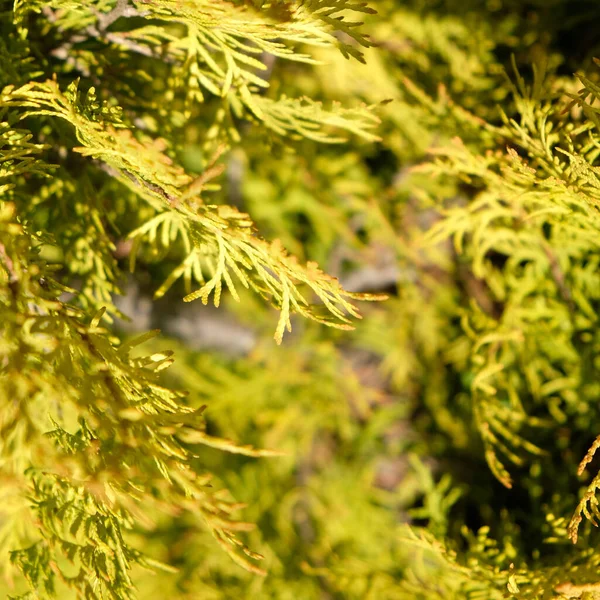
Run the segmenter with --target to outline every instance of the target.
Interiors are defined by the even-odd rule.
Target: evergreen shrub
[[[3,597],[26,599],[400,599],[600,598],[599,502],[600,394],[600,51],[600,4],[591,0],[52,0],[6,0],[0,4],[0,542]]]

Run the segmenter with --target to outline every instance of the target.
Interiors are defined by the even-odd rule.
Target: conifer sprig
[[[248,530],[251,525],[232,520],[231,515],[239,506],[208,487],[210,477],[201,467],[194,447],[203,445],[250,456],[270,456],[275,453],[257,450],[206,434],[202,411],[183,404],[184,394],[160,385],[158,374],[173,362],[169,354],[157,353],[147,357],[131,357],[131,349],[151,336],[121,345],[100,326],[102,311],[88,324],[84,313],[56,299],[62,288],[56,285],[43,262],[36,258],[36,237],[16,222],[14,205],[7,204],[4,211],[0,231],[2,341],[0,392],[4,408],[0,424],[2,435],[1,457],[4,475],[13,477],[11,510],[27,515],[23,537],[15,541],[23,549],[12,552],[12,559],[35,589],[44,589],[49,596],[57,592],[56,579],[79,591],[84,598],[102,597],[105,592],[119,598],[131,598],[130,563],[154,564],[124,542],[121,532],[136,523],[153,528],[145,512],[151,505],[163,511],[194,515],[198,525],[208,527],[235,561],[260,574],[261,570],[251,561],[261,558],[238,541],[235,532]],[[78,566],[78,574],[72,577],[62,563],[65,558]]]
[[[336,279],[326,275],[313,262],[303,267],[277,243],[270,244],[259,237],[249,217],[230,207],[205,205],[194,191],[207,183],[206,175],[195,181],[162,152],[160,142],[143,137],[141,141],[122,123],[119,112],[97,102],[93,87],[82,100],[74,83],[63,95],[54,81],[42,84],[30,84],[17,89],[5,88],[0,100],[7,108],[20,107],[26,109],[22,117],[49,116],[64,119],[74,126],[77,138],[83,146],[73,148],[75,152],[101,161],[158,211],[156,216],[129,235],[136,243],[131,254],[133,267],[137,246],[144,238],[165,248],[180,240],[186,257],[157,291],[157,297],[163,295],[179,277],[183,277],[189,290],[186,301],[201,298],[206,305],[210,294],[214,292],[214,303],[218,307],[224,280],[229,291],[237,298],[234,276],[243,287],[253,289],[280,309],[281,313],[275,336],[280,343],[285,329],[291,330],[290,314],[295,312],[322,323],[346,329],[350,328],[350,317],[360,317],[351,299],[376,300],[383,296],[350,293],[343,290]],[[322,303],[325,310],[310,304],[300,289],[302,284],[312,291]],[[203,286],[193,293],[190,288],[193,280]]]
[[[2,481],[12,481],[3,494],[1,546],[32,588],[25,596],[54,597],[72,591],[79,597],[129,599],[136,594],[130,571],[135,566],[170,569],[135,548],[133,533],[155,531],[157,515],[186,519],[189,532],[207,530],[237,564],[256,574],[265,574],[259,565],[261,558],[239,539],[254,526],[234,518],[241,506],[217,486],[211,488],[212,472],[203,463],[202,447],[255,458],[277,455],[273,450],[259,450],[207,432],[202,407],[189,406],[184,393],[163,384],[163,372],[173,361],[170,353],[132,354],[134,347],[153,338],[152,332],[124,344],[102,326],[119,312],[113,304],[120,274],[114,238],[126,221],[120,195],[136,210],[137,228],[128,227],[133,241],[132,264],[142,247],[178,254],[181,262],[156,293],[160,296],[181,276],[189,288],[187,300],[212,296],[217,306],[224,286],[237,298],[236,286],[250,287],[281,310],[275,338],[280,342],[293,312],[336,327],[350,328],[350,318],[359,316],[352,300],[380,298],[350,293],[313,263],[302,266],[277,243],[260,238],[250,217],[232,207],[205,203],[206,192],[220,190],[215,183],[223,172],[222,145],[202,174],[193,177],[176,162],[177,145],[168,126],[161,138],[147,125],[150,103],[120,102],[127,94],[108,97],[102,52],[120,61],[124,56],[166,64],[175,80],[183,78],[194,102],[206,102],[206,94],[218,97],[225,110],[264,124],[277,134],[325,143],[340,143],[348,133],[373,142],[378,121],[370,108],[347,109],[337,104],[329,110],[312,100],[272,99],[260,95],[268,83],[260,76],[266,55],[312,64],[314,60],[299,47],[339,46],[346,55],[361,56],[358,50],[336,40],[333,30],[344,31],[356,42],[369,45],[354,23],[340,18],[343,10],[370,12],[363,6],[343,2],[295,5],[288,18],[276,18],[271,9],[224,2],[165,2],[17,2],[10,21],[3,22],[11,55],[24,54],[19,66],[0,64],[0,190],[3,195],[0,217],[0,415]],[[32,30],[51,40],[48,56],[33,56],[26,42]],[[133,69],[136,83],[145,78]],[[313,294],[321,304],[310,305]]]

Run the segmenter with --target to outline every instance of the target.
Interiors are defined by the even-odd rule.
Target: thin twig
[[[171,204],[174,206],[178,203],[178,199],[164,190],[161,186],[141,179],[126,169],[117,169],[105,163],[97,161],[99,168],[111,176],[117,179],[123,175],[138,187],[144,188],[148,191],[152,192],[161,196]]]
[[[4,244],[0,241],[0,257],[5,266],[6,270],[9,275],[9,282],[14,283],[18,281],[18,277],[16,274],[13,261],[7,253]]]
[[[555,253],[548,244],[544,244],[543,249],[545,254],[548,259],[550,267],[550,271],[552,278],[556,285],[559,293],[561,297],[566,304],[571,314],[575,313],[575,308],[572,296],[566,280]]]
[[[141,13],[134,7],[130,6],[128,0],[117,0],[116,7],[107,13],[102,13],[95,11],[98,18],[98,29],[103,32],[112,24],[121,17],[129,18],[139,16],[145,16],[149,14],[147,10]]]

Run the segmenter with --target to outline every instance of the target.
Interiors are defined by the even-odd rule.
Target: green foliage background
[[[586,0],[382,0],[368,5],[340,0],[117,0],[0,2],[0,495],[0,550],[9,598],[165,598],[390,599],[600,598],[596,449],[599,445],[600,304],[600,86],[598,73],[600,5]],[[130,339],[117,294],[127,290],[126,272],[158,298],[157,314],[183,311],[183,300],[215,304],[253,341],[241,353],[221,352],[146,331]],[[207,309],[191,312],[193,319],[210,321],[214,314]]]

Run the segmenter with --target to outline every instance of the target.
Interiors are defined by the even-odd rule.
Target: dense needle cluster
[[[1,593],[13,598],[331,599],[600,598],[597,451],[600,446],[600,215],[600,80],[599,7],[584,0],[383,0],[367,3],[346,0],[20,0],[0,3],[0,509]],[[250,346],[236,356],[146,330],[130,338],[121,326],[127,311],[117,297],[135,285],[149,292],[163,308],[212,303],[247,334]],[[192,318],[209,322],[214,313],[201,305]]]

